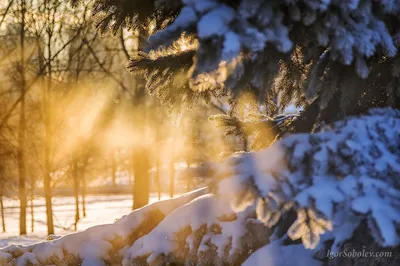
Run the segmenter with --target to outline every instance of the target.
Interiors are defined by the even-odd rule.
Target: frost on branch
[[[388,108],[389,109],[372,109],[365,116],[352,117],[334,124],[315,134],[297,134],[286,137],[268,149],[254,154],[243,154],[226,160],[217,173],[220,179],[215,188],[217,193],[226,198],[230,198],[236,208],[241,209],[257,203],[257,217],[270,227],[276,225],[282,215],[290,209],[297,211],[297,219],[286,233],[294,240],[301,239],[306,248],[315,248],[319,243],[321,238],[334,240],[332,250],[338,250],[346,239],[351,237],[353,232],[362,221],[366,221],[373,239],[382,247],[393,247],[400,244],[400,111]]]

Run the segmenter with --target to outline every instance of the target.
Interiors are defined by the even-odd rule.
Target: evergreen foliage
[[[296,134],[286,137],[266,150],[256,153],[246,153],[229,159],[219,166],[216,175],[220,178],[215,187],[215,192],[225,198],[230,198],[239,211],[257,203],[257,217],[269,227],[275,226],[284,214],[292,210],[297,213],[297,218],[286,233],[293,240],[300,239],[307,248],[321,247],[320,239],[333,240],[330,249],[334,252],[339,251],[345,241],[352,237],[354,231],[365,221],[374,240],[380,247],[397,247],[400,242],[399,230],[400,222],[399,195],[400,148],[400,111],[389,109],[373,109],[366,115],[359,117],[353,117],[337,122],[315,134]]]
[[[233,115],[219,115],[215,115],[210,117],[211,120],[216,122],[218,126],[224,129],[224,133],[228,136],[233,136],[241,138],[251,138],[251,150],[259,150],[267,147],[280,138],[287,132],[291,131],[292,123],[300,116],[296,114],[282,115],[278,115],[271,117],[261,114],[257,114],[249,115],[246,120],[242,120]]]
[[[151,26],[153,30],[145,50],[134,57],[129,67],[135,72],[143,71],[148,77],[148,88],[162,98],[190,105],[196,96],[227,96],[233,99],[241,93],[251,91],[255,93],[260,101],[265,103],[270,95],[278,92],[280,96],[280,109],[292,103],[313,109],[312,115],[304,111],[304,119],[293,128],[294,132],[307,132],[323,121],[330,123],[346,116],[365,113],[370,107],[399,106],[400,93],[398,84],[399,64],[398,52],[399,38],[399,16],[400,4],[396,1],[316,1],[312,0],[294,1],[290,0],[280,1],[246,0],[229,1],[219,0],[196,1],[188,0],[156,0],[150,1],[98,0],[95,12],[100,15],[99,26],[101,30],[111,29],[115,31],[121,27]],[[184,38],[191,40],[191,45],[181,45]],[[178,44],[181,49],[170,49]],[[267,109],[274,107],[266,104]]]

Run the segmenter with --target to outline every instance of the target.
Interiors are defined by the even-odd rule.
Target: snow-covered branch
[[[306,248],[315,248],[320,242],[321,236],[334,238],[333,250],[339,249],[345,240],[350,238],[361,221],[366,220],[374,240],[382,247],[393,247],[400,244],[399,230],[400,226],[400,185],[399,181],[400,165],[400,111],[389,109],[372,109],[366,116],[352,117],[334,124],[315,134],[295,134],[287,137],[265,150],[257,153],[242,154],[226,160],[217,173],[219,180],[215,188],[216,193],[225,198],[230,198],[238,211],[257,203],[257,217],[269,227],[273,227],[287,210],[296,210],[297,218],[286,234],[294,240],[301,239]]]

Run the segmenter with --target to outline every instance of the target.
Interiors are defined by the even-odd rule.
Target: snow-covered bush
[[[365,221],[368,225],[369,231],[378,247],[397,247],[400,243],[400,110],[389,109],[372,109],[365,116],[353,117],[337,122],[316,134],[296,134],[288,136],[264,151],[239,155],[228,159],[220,166],[217,174],[219,179],[214,188],[216,193],[225,198],[230,198],[237,211],[257,204],[257,217],[269,227],[275,226],[285,212],[293,209],[297,214],[297,218],[287,231],[287,235],[293,240],[300,239],[306,248],[326,248],[322,243],[331,240],[330,250],[334,252],[343,248],[343,243],[352,237],[354,231]]]
[[[133,244],[136,240],[152,231],[154,227],[175,209],[206,193],[207,189],[201,189],[176,198],[155,203],[134,211],[123,217],[113,224],[102,225],[93,227],[81,232],[68,235],[55,240],[27,246],[10,246],[0,249],[0,265],[10,266],[47,265],[68,265],[72,266],[81,265],[86,266],[109,265],[120,265],[123,257],[123,252]]]
[[[137,240],[125,254],[123,265],[240,265],[251,253],[267,243],[271,231],[256,219],[254,205],[236,214],[225,199],[209,194],[198,198],[174,211],[168,216],[152,231],[147,235]]]
[[[211,194],[205,194],[207,190],[203,189],[178,198],[155,203],[133,212],[113,224],[97,226],[82,232],[68,235],[52,241],[26,246],[9,246],[0,250],[0,265],[71,265],[87,265],[91,266],[106,265],[239,265],[245,261],[251,253],[268,243],[270,234],[270,229],[263,225],[256,217],[255,206],[251,206],[240,212],[233,211],[229,202],[222,198]]]

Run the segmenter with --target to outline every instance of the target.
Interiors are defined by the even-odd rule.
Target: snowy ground
[[[41,241],[47,237],[45,210],[45,202],[43,198],[34,199],[34,228],[34,232],[25,237],[18,237],[19,225],[19,205],[17,200],[7,198],[4,203],[5,207],[5,216],[7,233],[0,233],[0,248],[10,244],[29,244]],[[78,224],[78,231],[84,230],[95,225],[112,223],[117,219],[131,211],[132,205],[132,195],[94,195],[92,196],[87,196],[86,210],[87,218],[82,218]],[[62,235],[74,232],[73,227],[75,212],[75,202],[73,197],[54,197],[53,200],[55,232],[56,235]],[[30,211],[28,207],[28,218],[27,227],[29,233],[31,230],[31,220]],[[152,195],[149,203],[154,202],[158,200],[158,196]],[[169,197],[166,195],[162,195],[162,200]]]

